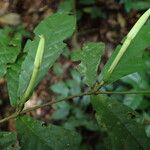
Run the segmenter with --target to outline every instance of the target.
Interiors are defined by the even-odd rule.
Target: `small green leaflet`
[[[44,76],[48,70],[54,63],[63,51],[65,45],[66,44],[62,42],[67,38],[70,37],[73,32],[75,28],[75,23],[76,21],[74,17],[66,14],[67,13],[57,13],[45,19],[36,27],[34,31],[35,35],[34,41],[28,40],[25,46],[24,51],[27,54],[22,64],[20,73],[18,81],[19,82],[17,95],[20,99],[23,96],[29,85],[33,71],[34,67],[35,58],[40,39],[38,35],[43,35],[45,39],[44,53],[43,56],[42,62],[38,72],[38,75],[34,84],[30,90],[30,94],[32,92],[34,88],[40,81]],[[23,104],[24,103],[24,99],[22,100],[18,100],[16,104],[15,105]],[[15,79],[18,77],[14,77]]]
[[[17,118],[17,129],[19,140],[20,145],[22,150],[64,150],[78,150],[81,139],[80,135],[74,131],[68,130],[61,127],[56,126],[51,124],[47,125],[45,125],[41,122],[33,119],[32,118],[27,116],[25,116]]]
[[[15,145],[17,141],[17,137],[15,132],[0,132],[0,150],[13,150],[14,149],[15,150]]]
[[[99,77],[99,80],[100,82],[103,81],[107,84],[107,83],[111,83],[121,78],[122,77],[135,72],[139,72],[145,69],[146,69],[145,63],[143,59],[144,50],[150,46],[150,25],[144,25],[139,32],[133,40],[120,60],[117,65],[114,69],[110,76],[108,76],[108,71],[111,65],[115,59],[119,51],[121,46],[119,45],[114,52],[110,58],[102,71],[102,72]]]
[[[12,33],[14,32],[10,29],[12,28],[6,28],[2,30],[1,28],[0,33],[0,77],[4,76],[6,73],[7,68],[7,64],[14,63],[21,49],[21,35],[17,33]],[[9,34],[11,33],[12,35]]]
[[[74,52],[72,55],[72,59],[75,61],[81,61],[81,62],[77,68],[80,73],[85,77],[85,83],[91,87],[92,87],[95,82],[96,82],[97,72],[98,66],[100,62],[100,59],[104,51],[105,45],[102,43],[96,43],[92,42],[87,44],[83,47],[83,50]]]
[[[134,119],[136,116],[136,112],[134,111],[130,108],[114,100],[109,99],[108,97],[102,96],[92,96],[92,104],[94,108],[96,111],[96,117],[99,125],[101,125],[106,129],[111,139],[111,142],[112,150],[149,150],[150,144],[150,140],[146,135],[144,128],[142,125],[137,123]]]

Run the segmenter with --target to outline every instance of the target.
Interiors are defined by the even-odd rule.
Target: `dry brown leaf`
[[[7,1],[0,1],[0,16],[4,15],[8,10],[9,4],[9,2]]]
[[[5,25],[16,25],[20,24],[21,20],[20,16],[18,14],[14,13],[10,13],[5,15],[4,15],[0,17],[0,24]]]
[[[125,18],[124,18],[122,14],[119,13],[117,16],[117,19],[121,27],[121,28],[125,28],[126,24]]]

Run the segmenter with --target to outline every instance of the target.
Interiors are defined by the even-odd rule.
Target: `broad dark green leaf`
[[[94,86],[93,85],[96,81],[98,65],[99,65],[102,54],[103,54],[104,50],[105,47],[103,43],[96,43],[92,42],[87,44],[83,47],[83,50],[74,52],[72,55],[72,59],[76,61],[81,61],[81,62],[77,68],[81,74],[85,77],[85,83],[90,86]]]
[[[0,132],[0,150],[12,150],[14,148],[15,150],[15,146],[17,139],[17,137],[15,132]]]
[[[98,123],[99,124],[106,128],[111,139],[111,143],[112,147],[113,150],[149,150],[150,144],[150,140],[146,135],[146,134],[142,125],[137,123],[134,119],[136,117],[136,113],[130,108],[116,101],[112,100],[107,97],[101,96],[93,96],[92,98],[92,102],[93,106],[96,111],[96,115]]]
[[[0,77],[4,76],[6,74],[7,66],[8,63],[14,63],[21,49],[21,35],[18,33],[12,33],[14,32],[10,29],[12,28],[6,28],[2,30],[0,30]]]
[[[12,106],[16,106],[17,104],[17,102],[19,98],[17,94],[17,92],[19,84],[18,79],[19,81],[19,76],[21,69],[21,67],[23,59],[21,60],[22,59],[18,60],[15,64],[10,65],[10,68],[8,68],[6,76],[7,81],[7,85],[10,101],[10,102]]]
[[[146,69],[146,67],[143,58],[143,54],[146,48],[148,48],[150,45],[150,25],[146,25],[142,27],[142,28],[137,35],[133,40],[122,57],[117,65],[113,71],[110,76],[108,76],[108,72],[109,68],[114,60],[115,60],[116,56],[117,55],[119,51],[121,46],[119,45],[114,52],[110,58],[102,71],[102,72],[99,77],[100,82],[102,80],[106,83],[111,83],[121,78],[122,77],[132,73],[141,71],[145,69]]]
[[[27,54],[27,55],[22,65],[19,80],[18,96],[21,97],[24,93],[27,88],[30,81],[33,70],[33,67],[36,53],[39,41],[39,35],[43,35],[45,39],[44,55],[43,57],[42,64],[39,71],[36,84],[35,86],[36,86],[46,73],[63,51],[65,45],[63,42],[66,38],[70,37],[73,32],[75,28],[75,18],[72,16],[70,16],[65,13],[57,13],[45,19],[36,27],[34,31],[35,35],[34,41],[28,40],[24,50]],[[20,103],[22,102],[17,102]]]
[[[61,127],[56,126],[51,124],[47,125],[45,125],[41,122],[33,119],[31,117],[23,116],[24,117],[19,117],[17,120],[17,128],[20,144],[22,150],[64,150],[78,150],[78,147],[81,139],[80,138],[79,134],[78,134],[74,131],[64,129]]]

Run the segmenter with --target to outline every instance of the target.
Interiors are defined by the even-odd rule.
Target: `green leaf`
[[[29,84],[33,71],[34,63],[38,45],[39,43],[39,35],[43,35],[45,39],[44,53],[42,63],[40,68],[39,69],[38,76],[36,82],[36,83],[32,89],[33,90],[34,88],[44,76],[48,70],[54,63],[63,51],[65,45],[63,42],[66,38],[70,37],[75,28],[75,18],[72,16],[70,16],[65,13],[57,13],[49,17],[44,20],[36,27],[34,31],[35,35],[34,41],[28,40],[24,50],[27,54],[27,55],[22,65],[19,80],[18,96],[21,97],[25,92]],[[19,101],[17,102],[19,103],[23,103],[25,102]]]
[[[17,94],[17,92],[19,84],[18,79],[19,81],[19,76],[21,69],[21,67],[23,59],[19,59],[15,64],[10,65],[10,68],[8,68],[6,76],[7,81],[7,85],[10,101],[10,102],[12,106],[16,106],[17,104],[17,102],[19,98]]]
[[[69,95],[75,95],[81,93],[81,84],[79,83],[74,79],[75,80],[67,80],[66,83],[69,89]],[[79,99],[77,98],[79,97],[75,98],[73,99]]]
[[[78,148],[80,141],[80,136],[74,131],[64,129],[61,127],[60,127],[50,124],[46,126],[41,122],[33,119],[30,117],[25,116],[17,118],[17,128],[20,144],[22,150],[42,150],[40,149],[47,150],[78,150]]]
[[[150,88],[149,86],[148,79],[145,73],[144,72],[136,73],[138,72],[131,74],[124,77],[123,77],[121,81],[122,81],[127,84],[131,86],[132,88],[133,89],[129,91],[139,91],[145,89],[143,90],[148,90]],[[124,97],[123,101],[125,105],[126,105],[130,107],[135,110],[136,109],[138,108],[138,110],[140,106],[144,100],[144,95],[130,94],[126,94]]]
[[[77,70],[73,69],[71,71],[71,75],[73,79],[77,84],[81,84],[81,80],[82,82],[81,77],[81,76],[79,72]]]
[[[7,70],[7,65],[1,64],[0,67],[0,78],[4,76],[6,74]]]
[[[138,2],[134,2],[133,0],[132,4],[132,8],[136,10],[145,10],[150,8],[150,1],[149,0],[145,1],[141,1],[139,0]]]
[[[138,72],[131,74],[124,77],[122,79],[123,82],[128,84],[132,86],[134,89],[138,90],[145,89],[149,89],[150,87],[148,83],[149,80],[146,75],[145,72],[136,73]]]
[[[64,71],[63,67],[61,63],[55,63],[53,67],[53,73],[54,71],[55,75],[60,76],[62,76],[64,72]]]
[[[61,94],[63,96],[68,96],[69,90],[66,84],[64,83],[66,82],[61,81],[57,83],[56,83],[51,86],[51,90],[56,93]]]
[[[100,62],[100,59],[104,51],[104,44],[102,43],[96,43],[93,42],[89,43],[84,46],[82,51],[78,51],[72,54],[72,59],[76,61],[81,61],[81,62],[77,68],[81,74],[85,77],[85,83],[90,86],[94,86],[92,85],[96,82],[97,72],[98,66]]]
[[[63,12],[71,12],[73,10],[74,4],[74,0],[65,0],[62,2],[61,3],[59,6],[58,11]]]
[[[17,139],[16,133],[14,132],[0,132],[0,149],[3,150],[11,150],[11,148],[13,148],[16,143]]]
[[[143,100],[143,95],[131,94],[126,94],[123,100],[123,103],[134,110],[138,108],[142,102]]]
[[[12,28],[6,28],[2,30],[0,30],[0,48],[1,46],[0,51],[0,77],[4,76],[6,74],[7,64],[10,63],[14,63],[21,49],[21,35],[18,33],[12,33],[14,32],[10,29]]]
[[[135,118],[137,113],[130,108],[116,101],[112,100],[107,97],[101,96],[93,96],[92,98],[92,102],[93,106],[96,111],[96,115],[98,123],[99,124],[106,128],[111,139],[112,149],[115,150],[127,150],[125,149],[132,150],[149,150],[150,144],[150,140],[146,135],[146,134],[142,125],[137,123],[133,118]]]
[[[60,120],[67,119],[65,118],[69,115],[70,107],[70,106],[67,102],[63,101],[59,103],[57,103],[54,105],[53,106],[53,107],[55,110],[52,115],[52,119],[56,120]]]
[[[121,78],[122,77],[135,72],[139,72],[145,69],[146,69],[145,62],[144,64],[143,56],[145,49],[149,47],[150,45],[150,25],[144,25],[139,32],[133,40],[120,60],[114,69],[112,73],[108,76],[109,73],[108,72],[111,65],[114,61],[121,47],[120,45],[118,46],[110,58],[102,71],[102,72],[99,77],[100,82],[102,79],[107,85],[107,83],[111,83]]]
[[[150,8],[150,1],[148,0],[143,0],[145,1],[141,0],[136,1],[138,0],[120,0],[121,2],[122,3],[123,3],[127,12],[131,11],[132,10],[138,10],[138,11],[142,10],[146,10],[146,9]]]

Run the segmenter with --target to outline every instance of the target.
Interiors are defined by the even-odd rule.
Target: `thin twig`
[[[70,96],[60,99],[56,101],[51,101],[44,104],[38,105],[31,108],[26,109],[21,111],[22,112],[16,112],[9,116],[1,120],[0,119],[0,123],[2,123],[14,118],[15,118],[20,115],[33,111],[39,108],[44,108],[42,107],[50,106],[59,102],[60,102],[71,99],[78,97],[81,97],[87,95],[91,95],[106,94],[122,94],[120,95],[129,94],[150,94],[150,90],[148,91],[119,91],[121,92],[117,91],[119,92],[104,91],[90,91],[82,93],[76,95]]]
[[[38,105],[31,108],[26,109],[21,111],[22,112],[17,113],[19,112],[16,112],[9,116],[5,118],[0,120],[0,123],[2,123],[14,118],[15,118],[20,115],[23,114],[28,113],[26,112],[30,112],[39,108],[44,108],[42,107],[50,106],[56,103],[70,99],[72,99],[78,97],[84,96],[87,95],[91,95],[95,93],[93,92],[89,92],[91,91],[83,93],[82,93],[75,95],[66,97],[56,101],[51,101],[44,104]]]
[[[144,91],[100,91],[99,93],[99,91],[96,93],[101,94],[116,94],[120,95],[131,94],[150,94],[150,90],[146,90]]]

